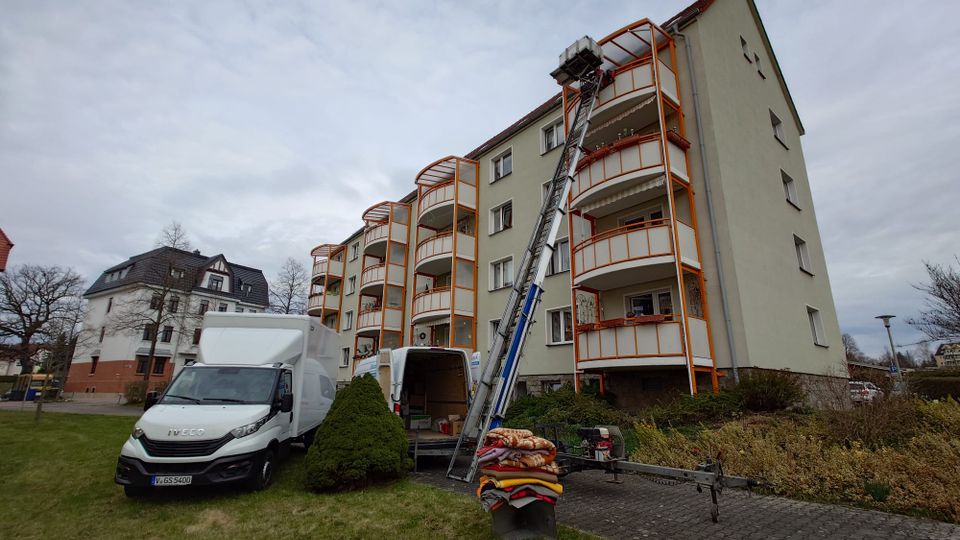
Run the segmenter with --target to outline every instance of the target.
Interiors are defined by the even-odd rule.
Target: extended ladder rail
[[[485,365],[447,472],[448,477],[471,482],[479,465],[474,455],[464,475],[454,474],[454,469],[462,447],[469,438],[481,443],[489,429],[500,425],[514,388],[525,341],[542,292],[542,283],[554,251],[560,221],[566,212],[564,208],[578,163],[582,154],[583,145],[604,73],[594,69],[580,78],[580,100],[559,161],[550,185],[550,190],[541,207],[528,245],[518,266],[517,273],[491,345]],[[544,258],[544,248],[549,249],[549,256]]]

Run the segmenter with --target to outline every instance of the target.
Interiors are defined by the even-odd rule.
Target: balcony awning
[[[336,253],[344,248],[344,246],[339,244],[321,244],[314,248],[311,252],[311,256],[325,258],[329,258]]]
[[[389,220],[391,208],[394,203],[390,201],[383,201],[372,206],[363,212],[362,218],[367,225],[383,223]]]
[[[665,177],[661,176],[639,183],[586,204],[581,207],[581,213],[588,214],[595,209],[605,207],[620,200],[625,199],[639,193],[665,186]]]
[[[598,41],[603,53],[603,62],[601,69],[614,69],[649,56],[655,38],[659,46],[669,42],[670,38],[661,28],[647,19],[643,19],[624,27],[612,33]]]
[[[417,185],[429,187],[450,181],[454,179],[458,162],[461,158],[454,156],[447,156],[428,165],[417,174],[415,181]]]

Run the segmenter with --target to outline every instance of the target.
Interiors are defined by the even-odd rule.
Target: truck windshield
[[[268,404],[272,402],[277,385],[278,370],[270,368],[220,367],[185,367],[167,389],[160,403],[168,404],[198,403],[203,404],[241,403],[246,404]]]

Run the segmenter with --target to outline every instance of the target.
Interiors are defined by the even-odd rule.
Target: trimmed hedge
[[[372,484],[403,477],[412,467],[412,461],[408,455],[408,443],[401,419],[390,411],[377,381],[368,374],[351,381],[345,388],[339,391],[324,421],[318,428],[306,458],[306,482],[309,489],[316,491],[341,491],[362,488]]]

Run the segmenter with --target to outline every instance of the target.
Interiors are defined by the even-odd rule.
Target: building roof
[[[84,294],[88,296],[134,284],[163,285],[168,275],[170,266],[183,270],[185,275],[183,285],[175,288],[188,292],[196,291],[234,299],[266,307],[268,303],[268,284],[261,270],[229,262],[222,254],[210,257],[202,255],[197,251],[191,252],[168,247],[161,247],[135,256],[104,271]],[[239,294],[236,286],[231,286],[231,292],[216,291],[199,286],[204,270],[222,257],[233,277],[233,285],[239,280],[245,285],[250,285],[251,289],[247,295]],[[106,277],[111,273],[128,269],[127,273],[108,282]]]
[[[947,343],[941,343],[936,350],[934,354],[938,356],[946,353],[948,349],[953,350],[960,349],[960,342],[951,342]]]

